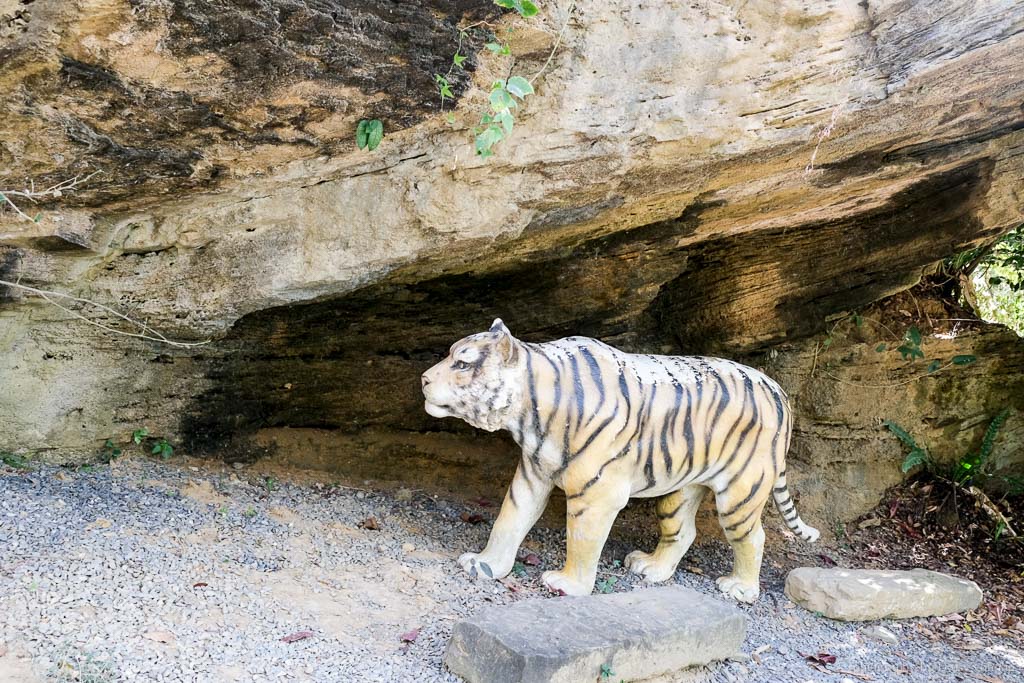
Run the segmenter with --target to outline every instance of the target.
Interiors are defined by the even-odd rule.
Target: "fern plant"
[[[977,452],[965,454],[955,465],[952,477],[955,482],[964,486],[970,485],[983,469],[993,449],[995,441],[1009,414],[1009,409],[1004,409],[991,421],[983,437],[981,446]]]
[[[891,420],[884,421],[883,425],[899,439],[909,450],[905,457],[901,466],[902,472],[906,473],[918,466],[923,466],[925,470],[937,477],[949,480],[958,485],[966,487],[975,483],[977,479],[985,475],[984,468],[992,452],[999,433],[1009,415],[1009,408],[1004,408],[988,425],[978,450],[962,455],[953,466],[945,471],[937,465],[925,446],[919,444],[910,433]]]
[[[915,467],[922,465],[929,471],[935,471],[935,464],[928,452],[926,448],[918,444],[912,435],[894,422],[887,420],[883,423],[909,450],[901,466],[901,472],[906,473]]]

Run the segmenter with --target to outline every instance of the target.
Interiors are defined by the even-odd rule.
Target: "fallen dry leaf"
[[[100,518],[85,526],[86,530],[101,529],[105,529],[111,527],[113,523],[110,519]]]
[[[477,524],[485,520],[481,515],[474,513],[463,512],[459,517],[465,522],[471,524]]]
[[[798,653],[811,663],[822,665],[834,664],[836,661],[836,656],[829,653],[821,652],[809,655],[801,652]]]
[[[360,522],[358,525],[361,528],[368,530],[373,530],[375,531],[380,529],[379,524],[375,517],[368,517]]]
[[[285,636],[280,639],[283,642],[287,643],[291,643],[303,640],[312,637],[314,634],[310,631],[299,631]]]
[[[209,583],[203,582],[196,582],[198,583],[194,583],[193,588],[200,588],[207,587]]]
[[[405,633],[401,634],[400,638],[401,642],[406,643],[411,643],[415,642],[419,635],[419,628],[415,628]]]
[[[537,566],[541,564],[541,558],[537,554],[533,553],[527,553],[522,559],[523,564],[530,566]]]

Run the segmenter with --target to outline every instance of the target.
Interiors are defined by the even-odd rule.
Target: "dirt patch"
[[[37,676],[33,670],[31,656],[18,645],[8,645],[0,642],[0,681],[6,681],[22,683],[42,683],[43,679]]]
[[[207,480],[199,480],[201,481],[190,480],[185,486],[180,489],[181,495],[201,503],[220,506],[230,502],[230,498],[218,492],[214,487],[212,482]]]

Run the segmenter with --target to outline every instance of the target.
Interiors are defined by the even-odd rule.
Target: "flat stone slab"
[[[791,571],[786,579],[785,592],[790,599],[808,610],[821,613],[830,618],[847,621],[858,621],[888,618],[908,618],[934,616],[967,611],[977,608],[982,600],[982,592],[975,582],[924,569],[904,570],[878,570],[802,567]]]
[[[610,680],[636,680],[725,659],[738,653],[745,638],[747,617],[732,605],[681,586],[664,586],[614,594],[529,600],[506,606],[484,607],[471,618],[457,623],[443,661],[450,670],[471,683],[575,683],[599,680],[604,664],[614,673]]]

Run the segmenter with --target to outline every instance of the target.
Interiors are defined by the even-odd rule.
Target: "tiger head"
[[[421,378],[426,412],[435,417],[458,417],[476,427],[491,431],[501,429],[519,402],[521,395],[518,343],[501,320],[496,318],[489,331],[468,336],[453,344],[446,358],[425,372]]]

